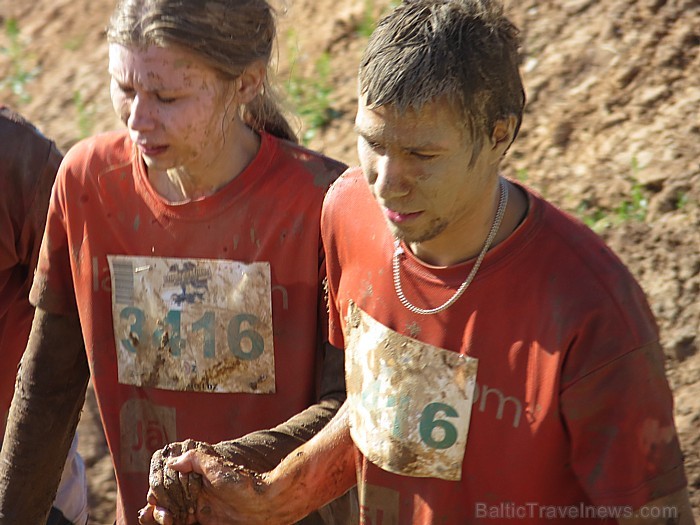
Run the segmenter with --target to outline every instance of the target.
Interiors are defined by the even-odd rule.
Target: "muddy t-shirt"
[[[50,193],[62,156],[53,143],[27,122],[7,108],[0,106],[0,443],[13,393],[18,364],[26,346],[33,317],[34,309],[29,302],[28,296],[43,234]]]
[[[147,491],[149,461],[153,452],[167,443],[189,438],[210,442],[231,439],[281,423],[315,402],[319,336],[326,328],[322,281],[325,272],[319,232],[320,206],[327,187],[344,168],[341,164],[263,133],[260,151],[243,173],[210,197],[180,205],[168,204],[151,188],[142,162],[125,131],[98,136],[78,144],[67,154],[52,195],[48,224],[32,296],[34,303],[53,313],[79,312],[94,386],[115,467],[118,488],[117,523],[135,525]]]
[[[528,191],[529,209],[526,219],[506,241],[489,251],[469,288],[451,307],[435,315],[412,314],[397,298],[392,275],[393,239],[360,171],[352,170],[340,178],[328,192],[322,217],[322,234],[327,255],[331,344],[346,348],[346,359],[353,368],[347,376],[351,413],[351,432],[358,448],[358,484],[362,525],[484,523],[568,523],[571,519],[609,524],[654,498],[679,490],[685,485],[681,455],[672,418],[672,396],[666,380],[655,324],[642,291],[622,264],[593,232]],[[404,248],[400,261],[401,282],[406,297],[419,308],[433,308],[448,300],[470,272],[473,260],[443,269],[425,265]],[[448,372],[459,359],[446,359],[444,351],[475,360],[477,364],[470,412],[461,405],[463,374]],[[467,440],[457,474],[438,461],[445,452],[457,452],[462,435]],[[451,377],[454,384],[449,389],[438,384]],[[426,362],[421,384],[418,363]],[[446,375],[434,374],[442,365]]]

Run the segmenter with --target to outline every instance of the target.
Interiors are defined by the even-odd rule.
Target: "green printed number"
[[[181,312],[176,310],[170,310],[163,321],[163,326],[155,328],[153,335],[153,344],[155,348],[157,348],[164,344],[163,338],[166,333],[168,338],[167,343],[169,345],[171,354],[175,357],[179,357],[181,353],[182,340],[181,339]]]
[[[215,318],[215,314],[211,311],[207,311],[203,316],[192,325],[192,331],[204,331],[204,356],[207,358],[215,358],[215,326],[214,322]]]
[[[422,413],[419,426],[420,435],[423,441],[429,446],[436,449],[445,449],[450,447],[455,444],[458,436],[457,430],[453,424],[443,419],[436,419],[438,414],[442,413],[447,417],[459,417],[457,411],[449,405],[442,403],[431,403],[425,407]],[[443,437],[439,440],[434,439],[433,431],[437,428],[442,428]]]
[[[245,361],[250,361],[260,357],[264,351],[264,339],[253,327],[258,324],[260,318],[251,314],[240,314],[233,317],[228,324],[227,331],[228,344],[231,352],[238,358]],[[151,343],[156,348],[163,344],[163,338],[167,332],[169,346],[174,357],[179,357],[185,341],[181,337],[181,311],[172,310],[167,313],[162,324],[153,331]],[[121,339],[122,344],[126,350],[135,354],[139,345],[142,341],[146,319],[144,312],[140,309],[135,307],[124,307],[120,313],[120,318],[130,323],[127,337]],[[208,311],[191,325],[192,332],[203,332],[203,353],[206,358],[214,358],[216,349],[215,326],[215,312]]]
[[[262,336],[257,332],[250,328],[241,330],[243,323],[253,327],[259,320],[256,316],[249,314],[240,314],[232,318],[228,325],[227,332],[229,348],[235,356],[242,360],[253,360],[261,356],[264,350],[264,342]],[[243,347],[243,340],[248,340],[250,349],[246,351]]]
[[[142,338],[145,319],[145,315],[140,309],[133,307],[125,307],[120,313],[120,318],[130,322],[131,324],[129,328],[129,337],[121,339],[122,346],[132,353],[136,353],[136,349]]]

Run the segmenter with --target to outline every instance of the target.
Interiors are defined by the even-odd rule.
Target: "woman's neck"
[[[193,165],[175,167],[165,170],[148,170],[148,176],[149,180],[153,187],[163,198],[172,203],[184,203],[204,198],[214,194],[244,171],[255,157],[259,149],[261,140],[258,134],[244,124],[240,123],[235,132],[227,134],[228,138],[220,142],[218,155],[201,155],[202,161]]]

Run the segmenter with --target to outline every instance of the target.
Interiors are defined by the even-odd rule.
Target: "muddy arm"
[[[149,480],[150,488],[148,501],[170,511],[175,523],[183,523],[188,510],[193,504],[189,489],[180,482],[176,473],[166,467],[167,460],[178,456],[189,450],[196,449],[229,464],[241,465],[255,472],[268,472],[278,465],[282,459],[312,438],[335,416],[346,397],[344,374],[344,352],[340,349],[326,345],[318,402],[285,422],[271,429],[254,432],[235,440],[225,441],[213,445],[187,440],[183,442],[170,444],[154,453],[151,462]],[[192,482],[196,484],[199,480],[193,479],[184,484]]]
[[[322,370],[319,402],[272,429],[255,432],[232,441],[225,441],[215,445],[215,449],[225,457],[233,461],[245,459],[241,463],[259,472],[264,472],[272,469],[287,455],[317,434],[335,415],[345,400],[346,396],[344,373],[344,351],[327,344]]]
[[[43,525],[55,495],[84,401],[89,374],[78,317],[50,314],[37,308],[27,348],[20,365],[0,459],[0,525]]]
[[[694,525],[695,523],[687,489],[683,489],[674,493],[657,499],[645,505],[636,511],[636,516],[628,519],[618,519],[619,525]]]
[[[186,508],[174,514],[171,509],[156,506],[162,503],[153,499],[142,511],[139,522],[146,525],[161,523],[178,525],[198,523],[202,525],[285,525],[293,523],[348,491],[356,483],[355,462],[355,451],[349,430],[347,405],[344,405],[328,425],[315,436],[288,456],[273,470],[264,474],[258,474],[226,460],[207,446],[197,446],[174,459],[169,468],[177,473],[190,475],[185,479],[202,479],[199,483],[189,485],[190,497]]]

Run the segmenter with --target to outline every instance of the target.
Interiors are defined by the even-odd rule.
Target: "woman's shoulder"
[[[59,179],[67,183],[70,180],[74,180],[79,184],[84,184],[87,179],[95,179],[101,174],[116,169],[120,169],[131,164],[133,159],[133,146],[127,131],[112,131],[99,134],[80,140],[69,149],[64,158],[59,171]]]
[[[75,163],[80,164],[100,162],[107,164],[114,164],[115,161],[130,161],[133,151],[132,143],[126,130],[117,130],[102,133],[81,140],[74,144],[68,151],[66,155],[66,163],[72,164]]]

